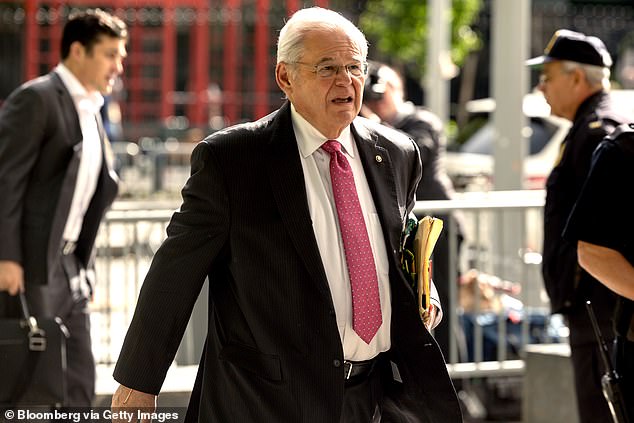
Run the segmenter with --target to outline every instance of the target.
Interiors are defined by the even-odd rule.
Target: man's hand
[[[437,307],[436,307],[432,304],[430,304],[428,311],[426,311],[423,317],[423,320],[424,324],[428,331],[430,331],[434,329],[439,323],[439,320],[437,323]]]
[[[142,392],[120,385],[113,395],[111,404],[112,418],[112,423],[128,423],[133,422],[146,423],[150,423],[152,419],[139,419],[140,413],[153,413],[156,409],[156,404],[157,396],[155,395]]]
[[[24,285],[23,268],[19,263],[12,261],[0,261],[0,291],[7,291],[10,295],[14,296],[24,291]]]

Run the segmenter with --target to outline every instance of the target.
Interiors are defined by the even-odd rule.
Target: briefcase
[[[65,405],[66,365],[66,341],[69,332],[59,318],[37,319],[29,314],[24,294],[20,294],[20,299],[23,318],[0,318],[0,373],[1,377],[0,390],[0,408],[23,406],[48,406],[59,407]]]

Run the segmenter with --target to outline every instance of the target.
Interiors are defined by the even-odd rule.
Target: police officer
[[[585,308],[585,300],[591,300],[601,329],[610,345],[612,340],[612,316],[615,305],[615,294],[578,266],[576,243],[563,239],[562,233],[570,213],[589,171],[592,153],[602,139],[619,125],[633,119],[621,115],[615,110],[609,95],[611,57],[602,41],[598,38],[567,30],[557,30],[548,44],[543,55],[526,61],[528,66],[540,66],[541,74],[539,86],[551,108],[551,114],[572,120],[572,127],[561,145],[559,157],[547,180],[546,187],[547,192],[544,213],[544,237],[542,271],[546,289],[550,298],[552,312],[565,314],[570,331],[570,344],[580,422],[610,422],[611,416],[602,393],[600,379],[604,372],[590,321]],[[594,221],[588,224],[598,224]]]
[[[363,107],[361,114],[406,133],[415,141],[419,149],[423,166],[423,175],[416,192],[416,200],[447,200],[453,197],[454,189],[442,161],[446,147],[443,124],[440,118],[430,111],[405,100],[405,91],[402,77],[395,69],[381,62],[370,61],[364,89]],[[463,236],[460,222],[463,218],[458,214],[436,214],[434,216],[442,219],[445,227],[434,249],[432,272],[441,299],[443,310],[449,310],[449,285],[451,278],[449,258],[449,236],[456,236],[456,248],[458,253]],[[434,331],[434,336],[446,358],[449,348],[449,324],[440,324]],[[457,275],[459,268],[459,257],[456,253],[454,269]],[[449,224],[450,217],[454,220],[454,225]],[[449,233],[453,230],[455,234]]]
[[[580,265],[619,296],[615,313],[616,350],[614,367],[621,379],[619,385],[629,416],[629,421],[634,421],[634,376],[634,223],[631,217],[631,197],[622,191],[622,182],[634,180],[634,125],[630,124],[621,126],[603,141],[594,153],[590,173],[566,226],[564,236],[572,242],[578,241],[578,256]]]

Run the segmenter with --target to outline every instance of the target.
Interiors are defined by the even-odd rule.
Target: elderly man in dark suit
[[[114,373],[121,385],[113,396],[113,409],[152,407],[179,344],[194,303],[207,275],[210,282],[209,330],[187,417],[188,422],[370,422],[374,421],[459,422],[462,414],[440,350],[419,316],[415,296],[400,270],[399,251],[403,224],[414,203],[422,168],[416,145],[408,137],[358,116],[367,69],[365,36],[349,21],[336,12],[314,7],[296,12],[280,32],[275,79],[290,101],[269,116],[213,134],[197,146],[192,156],[191,176],[183,190],[183,203],[171,220],[166,241],[158,251],[147,276]]]
[[[11,316],[18,312],[16,293],[24,290],[31,313],[37,316],[60,316],[69,330],[71,336],[67,341],[67,406],[90,406],[94,395],[95,372],[92,354],[87,306],[94,274],[92,268],[93,246],[101,219],[117,194],[117,178],[113,170],[111,153],[100,119],[99,110],[104,95],[109,93],[117,76],[122,72],[122,61],[126,54],[127,28],[121,20],[100,10],[89,10],[70,17],[64,28],[61,45],[62,61],[52,72],[23,85],[13,92],[0,109],[0,196],[3,206],[0,213],[0,292],[0,315]]]

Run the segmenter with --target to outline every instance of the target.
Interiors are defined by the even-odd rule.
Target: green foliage
[[[419,77],[424,74],[426,63],[426,51],[429,31],[427,17],[427,0],[368,0],[365,10],[361,13],[359,24],[372,45],[376,46],[379,51],[405,64],[412,65],[412,71],[416,72]],[[482,0],[452,0],[451,5],[451,58],[456,65],[461,65],[468,53],[479,48],[481,41],[479,36],[470,27],[482,6]]]

